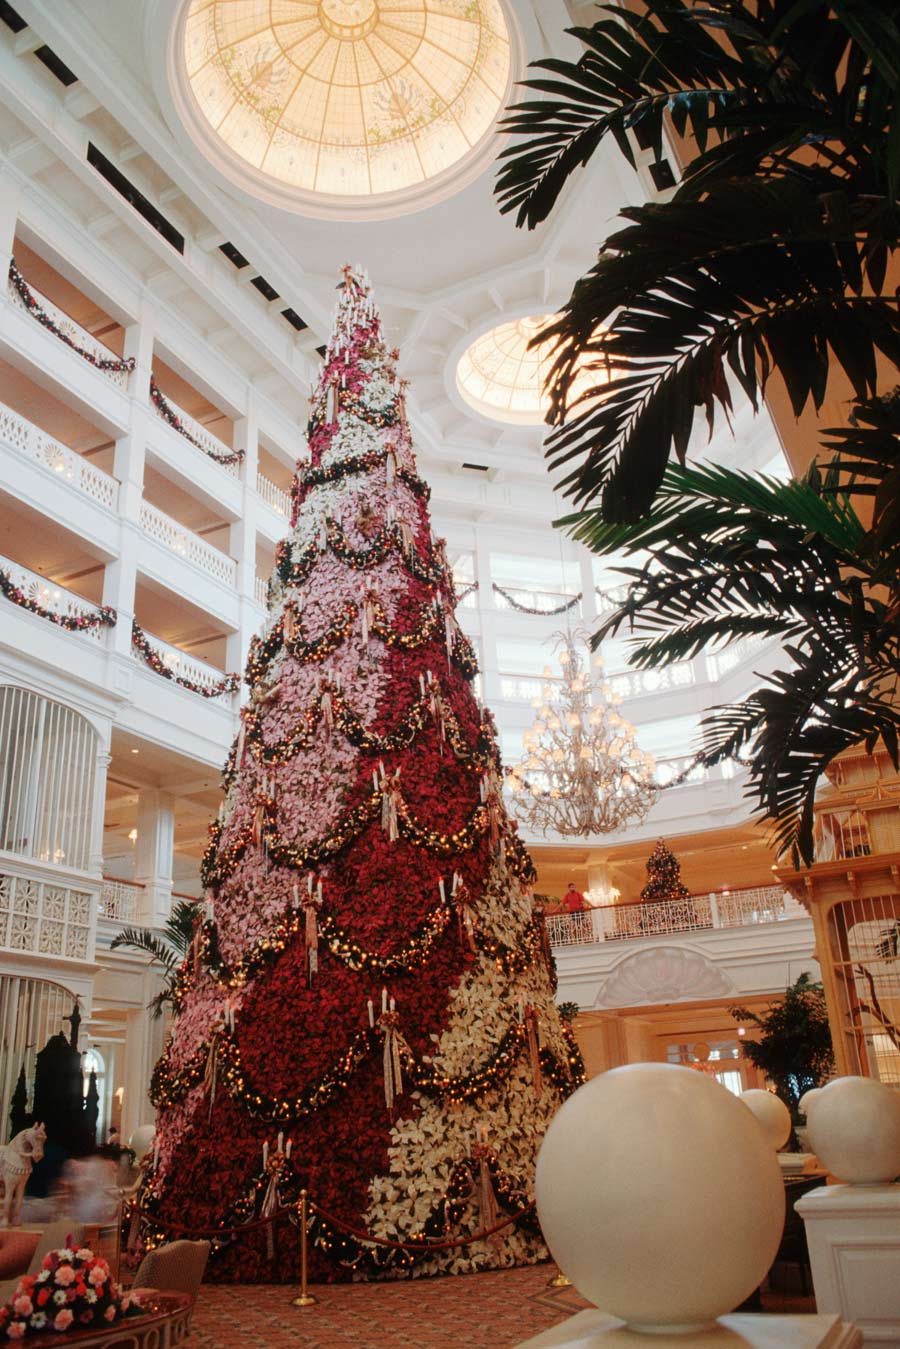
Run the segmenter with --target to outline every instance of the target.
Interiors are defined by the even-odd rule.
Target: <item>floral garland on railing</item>
[[[245,450],[232,451],[225,454],[220,454],[205,445],[191,434],[164,396],[151,371],[149,383],[149,389],[151,401],[163,419],[171,428],[221,466],[230,466],[242,462],[245,456]]]
[[[572,597],[563,604],[554,608],[544,609],[535,608],[527,606],[518,601],[511,592],[496,583],[492,583],[493,592],[503,597],[513,610],[533,616],[557,616],[568,612],[580,604],[583,597],[581,592]]]
[[[209,686],[200,684],[174,673],[165,663],[161,656],[153,647],[140,625],[134,620],[132,624],[132,646],[140,655],[143,660],[153,672],[202,697],[209,699],[236,692],[240,688],[241,680],[240,675],[230,673],[226,674],[215,684]]]
[[[27,282],[12,259],[9,269],[9,280],[28,313],[47,330],[95,368],[101,371],[116,373],[133,372],[136,360],[132,357],[122,358],[112,355],[108,358],[102,358],[77,344],[56,322],[39,303]]]
[[[101,606],[95,611],[72,615],[62,614],[46,608],[26,594],[13,580],[8,572],[0,570],[0,592],[9,600],[25,610],[51,622],[69,631],[88,631],[100,626],[115,626],[117,619],[116,610],[108,606]]]
[[[478,591],[479,587],[478,581],[474,581],[460,586],[454,581],[454,590],[456,601],[459,605],[470,595]]]

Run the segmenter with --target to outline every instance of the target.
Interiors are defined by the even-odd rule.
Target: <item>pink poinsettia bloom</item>
[[[53,1323],[54,1330],[61,1332],[67,1330],[74,1320],[74,1316],[71,1310],[66,1308],[60,1311],[55,1317]]]
[[[112,1322],[116,1317],[118,1308],[113,1304],[106,1308],[104,1315],[104,1319],[109,1322]]]

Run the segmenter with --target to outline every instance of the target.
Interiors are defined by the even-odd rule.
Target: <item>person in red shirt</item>
[[[586,911],[588,906],[584,895],[576,889],[573,882],[569,882],[566,893],[563,897],[561,907],[564,912],[571,913],[577,913]]]

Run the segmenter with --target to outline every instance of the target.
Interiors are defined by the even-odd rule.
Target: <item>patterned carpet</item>
[[[313,1289],[320,1303],[305,1309],[294,1308],[289,1301],[296,1291],[277,1286],[202,1286],[187,1349],[297,1349],[423,1349],[508,1349],[589,1305],[572,1289],[551,1289],[546,1286],[554,1267],[543,1265],[493,1273],[379,1284],[326,1286]]]

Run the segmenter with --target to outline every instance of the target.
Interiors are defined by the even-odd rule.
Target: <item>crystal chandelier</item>
[[[633,726],[615,710],[620,700],[603,676],[603,661],[599,653],[594,657],[594,675],[575,644],[588,641],[585,633],[556,634],[560,675],[548,695],[533,702],[538,712],[533,727],[523,735],[524,756],[506,772],[511,793],[518,797],[514,812],[523,823],[540,832],[553,831],[560,835],[583,836],[614,832],[628,822],[643,819],[657,798],[658,786],[654,779],[654,759],[637,746]],[[545,668],[544,678],[553,679],[553,669]]]

